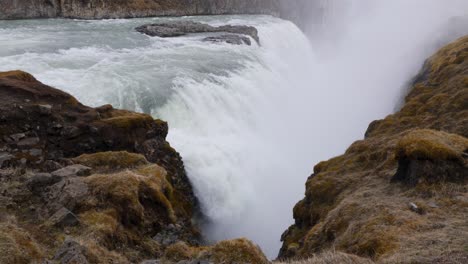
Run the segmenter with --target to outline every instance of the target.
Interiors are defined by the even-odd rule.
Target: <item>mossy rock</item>
[[[399,159],[404,158],[420,160],[459,160],[463,162],[463,156],[465,151],[468,150],[468,139],[462,136],[445,132],[426,129],[418,129],[410,132],[399,141],[396,148],[396,158]]]
[[[31,74],[18,70],[14,70],[16,71],[0,72],[0,78],[9,78],[27,82],[35,82],[37,81]]]
[[[107,152],[102,152],[90,154],[84,154],[80,156],[73,159],[74,162],[88,166],[94,168],[122,169],[129,168],[133,168],[149,164],[149,163],[143,155],[134,153],[130,153],[125,151],[111,151]]]

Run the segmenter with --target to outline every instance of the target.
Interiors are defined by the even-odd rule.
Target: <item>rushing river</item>
[[[381,23],[381,28],[373,26],[383,19],[378,9],[373,16],[352,22],[360,27],[344,29],[334,22],[337,34],[323,29],[312,40],[325,36],[329,42],[322,40],[310,43],[308,38],[291,22],[268,16],[232,16],[103,20],[99,21],[61,20],[0,21],[0,71],[18,69],[30,72],[43,82],[71,93],[83,103],[94,106],[110,103],[115,107],[146,112],[169,122],[170,130],[168,140],[182,154],[188,174],[205,213],[211,221],[204,229],[208,238],[215,240],[244,236],[254,240],[273,258],[278,252],[281,234],[292,221],[292,207],[303,195],[305,182],[315,163],[341,153],[354,140],[361,138],[369,122],[392,112],[404,90],[405,84],[418,70],[424,59],[435,49],[435,45],[424,45],[428,39],[437,40],[430,28],[423,28],[423,22],[415,22],[400,32],[395,31],[395,25]],[[174,19],[194,20],[215,25],[230,24],[253,25],[259,30],[261,45],[241,46],[200,42],[205,35],[191,35],[169,39],[151,38],[134,31],[134,27],[147,23]],[[402,19],[411,19],[408,11]]]

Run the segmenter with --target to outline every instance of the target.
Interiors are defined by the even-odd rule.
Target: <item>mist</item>
[[[425,60],[442,45],[467,33],[468,25],[463,17],[468,11],[468,1],[410,0],[375,1],[369,0],[305,1],[289,4],[284,16],[293,18],[307,36],[309,43],[304,44],[290,32],[286,32],[278,39],[266,42],[266,49],[275,50],[277,54],[265,57],[265,63],[271,64],[275,76],[279,76],[263,95],[266,102],[256,104],[254,121],[255,131],[244,138],[246,142],[243,154],[249,161],[241,162],[247,169],[242,169],[243,186],[249,190],[240,194],[239,199],[246,199],[246,203],[238,213],[215,221],[207,228],[214,239],[242,236],[247,236],[259,244],[269,257],[275,257],[280,246],[280,236],[292,222],[292,209],[295,203],[304,196],[304,185],[315,164],[343,153],[353,141],[362,139],[369,123],[374,120],[383,118],[396,110],[407,91],[411,79],[417,74]],[[262,35],[262,40],[270,37]],[[275,42],[276,47],[268,47]],[[309,8],[308,12],[304,12],[304,8]],[[297,6],[302,9],[298,13]]]

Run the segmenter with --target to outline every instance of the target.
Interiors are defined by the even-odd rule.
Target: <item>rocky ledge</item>
[[[217,26],[217,27],[202,23],[190,21],[175,21],[171,22],[152,24],[148,24],[137,27],[135,30],[139,32],[153,37],[155,36],[165,38],[183,36],[188,34],[205,33],[230,33],[219,35],[206,37],[202,41],[217,42],[223,42],[240,45],[242,44],[251,45],[250,37],[256,41],[259,45],[260,41],[258,34],[258,31],[255,27],[239,25],[229,25]]]
[[[168,132],[167,123],[147,115],[116,109],[109,105],[96,108],[84,106],[68,94],[43,84],[27,73],[18,71],[0,73],[0,182],[0,263],[140,263],[189,263],[195,259],[209,263],[220,263],[247,262],[261,263],[267,260],[257,247],[245,239],[221,242],[213,246],[201,246],[203,240],[197,227],[197,220],[202,219],[191,185],[186,175],[181,157],[165,139]]]
[[[402,109],[394,114],[370,124],[365,139],[355,142],[343,155],[318,164],[314,168],[314,173],[307,179],[305,198],[296,204],[293,211],[295,222],[282,236],[283,245],[279,257],[283,259],[306,258],[323,251],[339,251],[360,256],[381,263],[466,263],[468,259],[466,247],[468,241],[466,219],[468,197],[468,37],[463,37],[442,49],[426,62],[420,74],[416,77]]]

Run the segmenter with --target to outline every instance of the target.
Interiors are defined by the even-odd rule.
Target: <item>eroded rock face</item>
[[[466,225],[460,224],[465,221],[468,174],[468,107],[468,37],[464,37],[443,48],[427,61],[420,73],[415,79],[400,111],[383,119],[371,123],[363,140],[353,143],[344,154],[316,165],[312,176],[307,180],[305,198],[297,203],[293,211],[295,222],[282,236],[283,245],[278,257],[287,259],[308,257],[315,253],[332,249],[384,262],[402,258],[407,262],[433,263],[439,260],[441,256],[452,255],[443,261],[457,262],[459,256],[468,257],[464,247],[468,242],[466,237],[460,238],[460,232],[468,232]],[[447,252],[446,243],[450,243],[453,247]]]
[[[276,0],[152,0],[148,1],[130,0],[126,1],[104,0],[2,0],[0,3],[0,19],[39,18],[52,18],[56,17],[75,18],[93,19],[114,18],[146,17],[151,16],[174,16],[197,15],[241,14],[272,14],[277,13],[277,5]]]
[[[136,28],[138,32],[151,36],[156,36],[165,38],[168,37],[177,37],[192,33],[215,33],[219,32],[224,33],[232,33],[230,34],[205,38],[206,41],[221,42],[225,42],[233,44],[245,44],[250,45],[250,40],[244,36],[248,36],[255,40],[257,43],[261,43],[258,35],[258,31],[255,27],[235,25],[226,25],[217,27],[197,22],[189,21],[176,21],[174,22],[167,23],[149,24],[143,25]]]
[[[98,263],[110,259],[118,263],[137,263],[142,260],[161,257],[166,247],[181,241],[195,247],[202,241],[194,220],[201,215],[181,158],[165,139],[168,131],[167,123],[143,114],[114,109],[109,105],[93,108],[82,105],[70,95],[41,83],[28,73],[18,71],[0,73],[0,154],[0,226],[11,222],[10,218],[23,227],[27,222],[24,236],[37,239],[37,245],[47,253],[27,256],[16,263],[47,262],[46,256],[56,256],[53,260],[63,263]],[[21,241],[5,241],[13,248],[18,248],[18,252],[26,250]],[[0,237],[16,236],[5,231],[1,231]],[[63,241],[66,235],[70,238]]]

